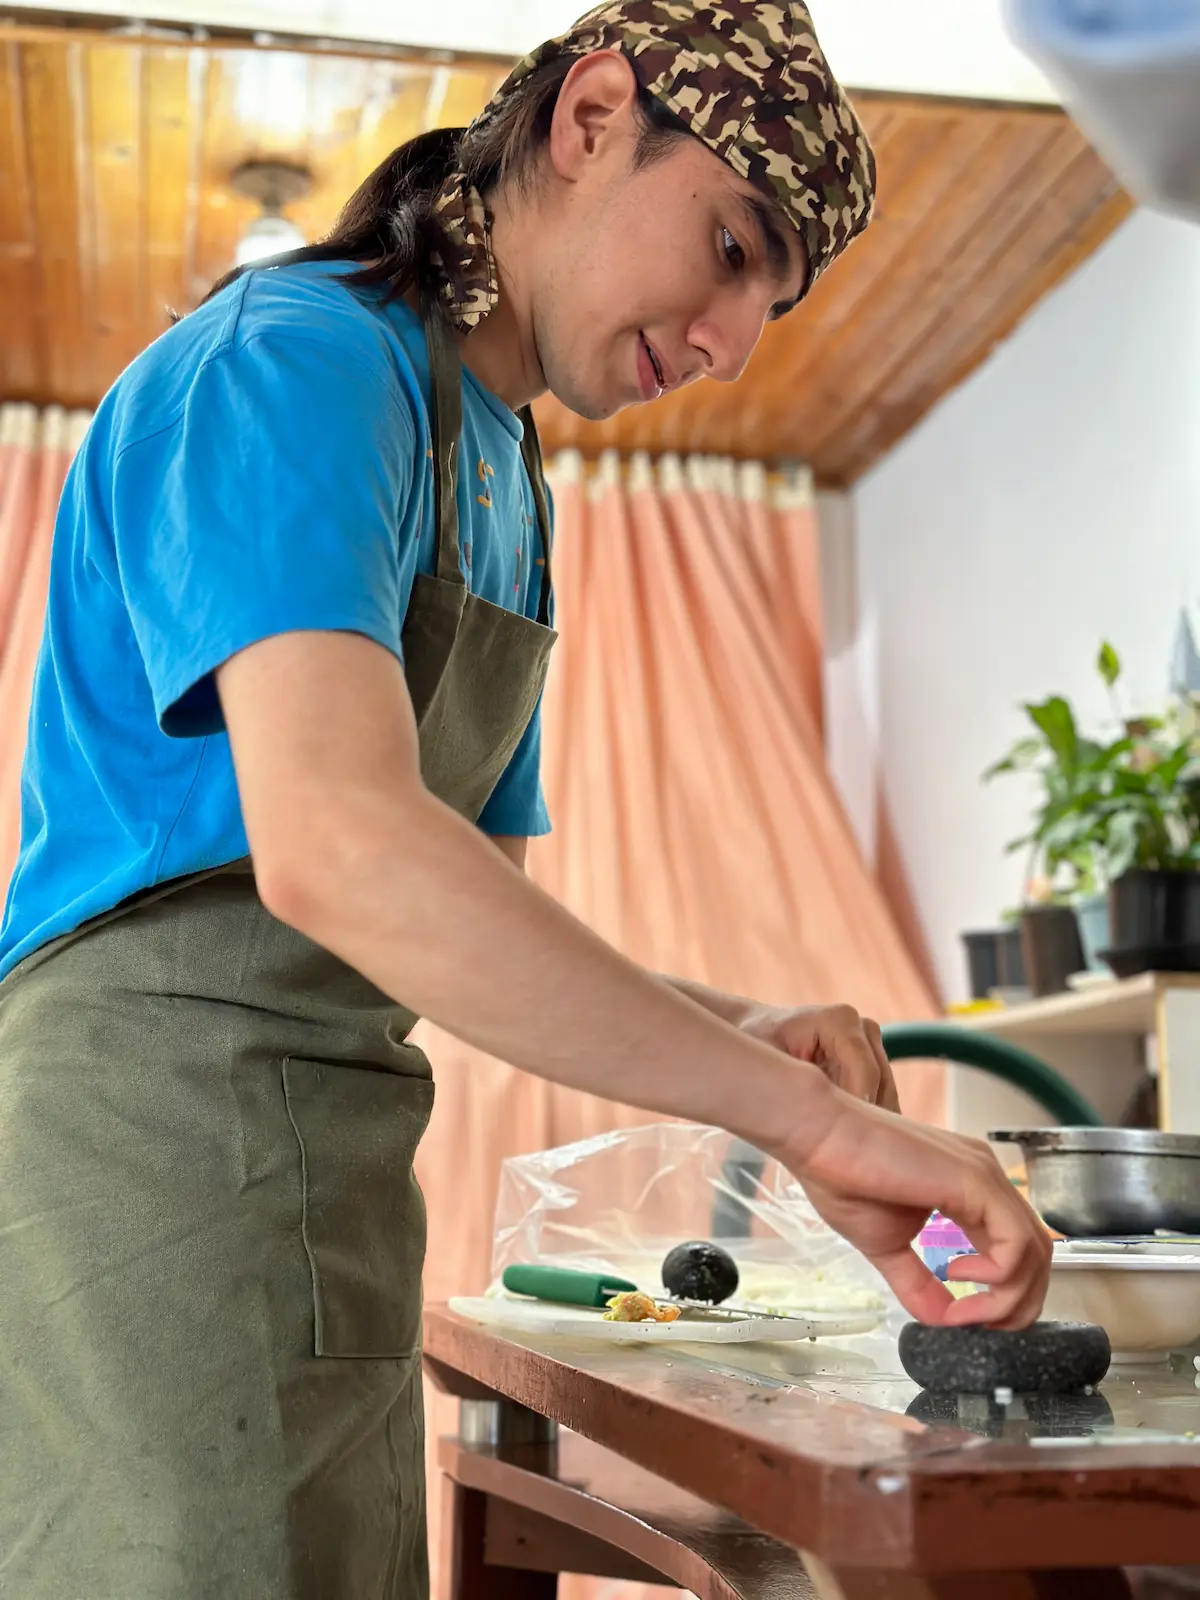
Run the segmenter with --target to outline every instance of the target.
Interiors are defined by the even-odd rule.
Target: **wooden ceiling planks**
[[[311,193],[288,211],[309,238],[321,235],[358,182],[395,146],[430,126],[463,124],[482,105],[507,70],[504,62],[318,46],[262,48],[249,39],[168,37],[84,28],[56,28],[0,23],[0,397],[91,406],[126,363],[166,326],[168,309],[187,310],[227,267],[255,208],[230,188],[230,174],[245,160],[274,158],[306,164],[315,176]],[[864,94],[856,98],[879,157],[880,187],[876,221],[795,312],[767,330],[743,378],[732,387],[705,382],[599,425],[585,423],[550,399],[537,407],[547,448],[701,451],[772,460],[807,459],[825,484],[852,483],[982,360],[1044,294],[1107,236],[1129,210],[1129,201],[1069,119],[1053,109],[968,104]]]
[[[33,216],[32,179],[20,52],[15,40],[0,41],[0,141],[0,356],[9,388],[14,392],[32,392],[43,379],[43,363],[38,360],[38,351],[25,334],[25,324],[36,295],[37,262]]]

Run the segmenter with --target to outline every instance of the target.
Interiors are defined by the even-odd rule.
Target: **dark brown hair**
[[[342,279],[347,285],[382,288],[391,300],[415,288],[423,297],[434,298],[436,290],[430,259],[442,240],[432,209],[445,178],[457,168],[486,200],[500,185],[529,183],[539,150],[546,144],[561,87],[576,57],[562,56],[546,62],[526,78],[481,125],[460,129],[437,129],[414,138],[394,150],[349,198],[329,236],[319,242],[273,259],[276,264],[326,260],[356,260],[367,264]],[[637,83],[638,140],[633,161],[639,169],[654,163],[680,136],[692,136],[683,121]],[[214,296],[247,269],[238,267],[219,280],[207,298]],[[453,252],[447,251],[446,274],[454,279]]]

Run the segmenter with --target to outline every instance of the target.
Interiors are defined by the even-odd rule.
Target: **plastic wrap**
[[[651,1294],[664,1294],[660,1268],[668,1249],[689,1239],[710,1239],[723,1245],[737,1262],[741,1279],[736,1298],[784,1309],[836,1310],[871,1307],[892,1308],[896,1304],[880,1275],[817,1215],[796,1179],[782,1165],[720,1129],[689,1124],[659,1123],[611,1132],[564,1146],[509,1158],[503,1163],[496,1213],[492,1271],[497,1282],[506,1265],[529,1262],[611,1273],[631,1280]]]

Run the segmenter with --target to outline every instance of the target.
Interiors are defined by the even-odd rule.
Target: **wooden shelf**
[[[1144,973],[1131,978],[1099,984],[1080,991],[1060,994],[1018,1005],[945,1019],[970,1029],[1015,1039],[1053,1035],[1151,1034],[1156,1030],[1158,999],[1165,991],[1181,989],[1200,990],[1200,974]]]

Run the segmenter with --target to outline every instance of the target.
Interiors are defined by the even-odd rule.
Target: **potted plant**
[[[1102,847],[1093,804],[1101,770],[1112,759],[1111,748],[1081,735],[1073,708],[1064,697],[1056,695],[1022,706],[1032,729],[983,775],[986,781],[1008,773],[1023,773],[1037,779],[1040,792],[1029,831],[1009,843],[1008,851],[1028,851],[1024,901],[1020,916],[1023,953],[1030,987],[1036,996],[1064,990],[1067,978],[1086,964],[1078,909],[1082,904],[1093,950],[1096,933],[1094,912],[1097,899],[1103,906],[1106,885]],[[1105,645],[1098,663],[1102,676],[1115,682],[1115,654]]]
[[[1200,970],[1200,782],[1200,751],[1195,708],[1189,699],[1176,702],[1163,718],[1141,718],[1128,724],[1129,749],[1114,770],[1111,785],[1097,806],[1109,876],[1110,947],[1104,957],[1119,977],[1147,970]]]
[[[1008,848],[1030,852],[1027,899],[1021,922],[1033,992],[1046,994],[1066,985],[1065,964],[1076,957],[1066,919],[1072,915],[1077,932],[1095,965],[1101,953],[1118,976],[1155,966],[1165,969],[1200,966],[1200,734],[1193,697],[1181,695],[1162,717],[1125,717],[1116,696],[1122,665],[1112,645],[1103,644],[1096,667],[1114,702],[1114,735],[1106,740],[1084,737],[1068,700],[1058,695],[1024,707],[1034,729],[984,776],[1023,771],[1038,778],[1041,792],[1030,830]]]
[[[967,959],[970,991],[973,1000],[987,1000],[996,990],[1019,993],[1028,988],[1020,937],[1019,916],[1015,913],[1005,926],[964,932],[961,937]]]

